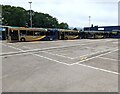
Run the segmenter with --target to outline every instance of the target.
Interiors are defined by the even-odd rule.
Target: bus
[[[109,33],[109,37],[112,38],[120,38],[120,30],[114,30],[110,32]]]
[[[51,41],[54,40],[58,40],[59,38],[59,31],[56,29],[54,29],[48,28],[46,33],[46,37],[42,40],[47,40]]]
[[[6,40],[6,36],[8,29],[10,26],[0,26],[0,40]]]
[[[104,31],[81,31],[80,34],[80,38],[83,39],[98,39],[105,38],[105,36],[106,36]]]
[[[78,33],[81,31],[73,30],[68,30],[62,29],[58,29],[59,33],[59,39],[64,40],[75,39],[79,39],[80,38],[80,34]]]
[[[20,41],[24,42],[25,41],[31,41],[46,40],[51,40],[58,39],[58,34],[57,36],[58,32],[55,30],[50,29],[38,28],[32,28],[18,27],[10,27],[9,29],[8,27],[8,31],[7,38],[8,42],[13,42]]]

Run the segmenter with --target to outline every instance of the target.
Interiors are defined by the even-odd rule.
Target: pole
[[[118,3],[118,26],[120,26],[120,0]]]
[[[30,6],[30,25],[32,29],[32,16],[31,5],[32,2],[29,2]]]
[[[91,22],[91,16],[89,16],[89,32],[90,30],[91,24],[90,20]]]

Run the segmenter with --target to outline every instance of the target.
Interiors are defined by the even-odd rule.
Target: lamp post
[[[31,5],[32,2],[29,2],[30,6],[30,25],[32,29],[32,16]]]
[[[91,25],[90,27],[91,22],[91,16],[89,16],[89,32],[90,30]]]
[[[120,26],[120,0],[118,3],[118,26]]]

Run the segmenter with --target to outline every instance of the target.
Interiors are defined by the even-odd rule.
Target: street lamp
[[[118,24],[120,27],[120,0],[118,3]]]
[[[32,2],[29,2],[30,6],[30,25],[32,29],[32,16],[31,5]]]
[[[90,27],[91,24],[91,16],[89,16],[89,32],[90,30],[91,25]]]

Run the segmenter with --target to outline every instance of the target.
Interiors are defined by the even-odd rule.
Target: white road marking
[[[55,60],[50,58],[46,57],[36,54],[31,53],[32,55],[44,58],[55,62],[69,66],[75,65],[75,64],[86,67],[93,69],[94,69],[106,72],[114,74],[117,74],[118,76],[119,73],[107,70],[95,67],[82,64],[78,64],[81,62],[72,63],[74,64],[69,64]],[[95,58],[106,54],[111,53],[118,50],[117,48],[116,50],[103,54],[90,58],[82,61],[82,62]],[[24,50],[14,47],[10,46],[7,47],[11,47],[11,48],[19,50],[24,52]]]
[[[111,71],[109,70],[104,69],[96,67],[90,66],[83,64],[76,64],[82,66],[93,69],[98,70],[105,72],[114,74],[119,75],[120,75],[120,73]]]
[[[68,63],[61,62],[57,60],[46,57],[44,57],[44,56],[32,53],[28,53],[33,55],[36,56],[47,59],[52,61],[66,65],[70,66],[72,64],[66,64]],[[23,52],[25,51],[21,49],[19,49],[17,48],[12,46],[7,46],[12,48],[15,49],[19,50]]]
[[[37,50],[43,50],[50,49],[54,49],[58,48],[56,49],[69,47],[81,46],[91,44],[93,44],[95,43],[87,42],[83,44],[78,43],[80,44],[73,45],[61,46],[54,47],[50,47],[39,49],[34,49],[31,47],[27,47],[30,45],[26,46],[22,46],[25,48],[29,48],[30,50],[27,51],[31,51],[34,50],[32,51]],[[97,40],[91,42],[95,42],[102,41],[100,40],[95,41]],[[107,41],[108,41],[108,40],[107,39]],[[86,43],[87,43],[88,44],[86,44]],[[86,46],[86,48],[87,48],[87,47]],[[32,49],[33,50],[31,50],[31,49]]]
[[[106,49],[108,50],[98,51],[94,53],[88,54],[86,54],[78,57],[74,57],[73,59],[86,57],[97,54],[107,51],[110,51],[112,49]]]
[[[62,55],[58,54],[54,54],[46,51],[39,51],[41,52],[53,55],[62,57],[70,59],[74,59],[73,58]]]
[[[32,53],[25,53],[13,54],[9,53],[11,54],[6,55],[8,56],[3,56],[1,55],[0,57],[6,57],[17,56],[24,55],[28,55]]]
[[[4,45],[11,48],[18,50],[20,51],[18,52],[22,51],[20,52],[28,52],[33,51],[46,50],[56,49],[63,48],[70,47],[74,46],[72,47],[82,45],[87,45],[85,44],[80,44],[74,45],[64,46],[52,47],[45,48],[39,49],[34,49],[30,50],[32,49],[28,50],[23,50],[19,48],[14,47],[9,45],[3,44]],[[26,48],[30,48],[31,47],[23,46]],[[17,52],[11,52],[11,53],[15,54],[13,53],[19,53]],[[8,53],[3,53],[6,54]]]
[[[56,62],[62,64],[66,65],[71,66],[71,64],[66,63],[58,61],[59,60],[52,59],[41,55],[35,54],[33,54],[33,55],[43,58]]]
[[[27,46],[23,46],[26,48],[28,48],[31,50],[27,50],[25,51],[26,50],[21,50],[20,48],[21,52],[25,52],[34,51],[43,50],[56,49],[62,48],[76,46],[80,46],[78,45],[82,46],[81,45],[93,44],[95,43],[86,42],[88,44],[78,44],[74,45],[64,46],[52,47],[45,48],[41,49],[30,49],[31,48]],[[94,42],[103,41],[101,40],[94,40]],[[12,46],[8,46],[14,49],[15,47]],[[9,45],[3,44],[1,45],[7,46]],[[106,41],[112,41],[110,40],[103,40]],[[12,45],[13,43],[8,43]],[[13,52],[13,54],[15,53],[17,52]],[[17,50],[19,50],[19,49],[18,47]],[[93,40],[91,41],[93,42]],[[19,44],[20,44],[20,43],[19,42]],[[14,45],[15,45],[16,44],[14,44]],[[6,52],[6,54],[7,54],[7,53]]]
[[[25,46],[22,47],[24,48],[31,49],[31,47]]]
[[[12,46],[4,44],[1,45],[3,45],[7,47],[9,47],[20,51],[24,51],[23,50]]]
[[[105,53],[92,57],[78,62],[72,64],[75,65],[73,64],[78,64],[92,59],[105,55],[116,51],[119,49],[115,49],[115,50]]]
[[[99,58],[108,60],[115,61],[120,61],[120,60],[116,59],[109,58],[103,57],[97,57]]]

